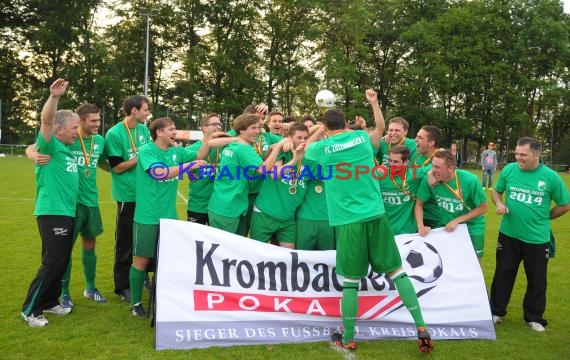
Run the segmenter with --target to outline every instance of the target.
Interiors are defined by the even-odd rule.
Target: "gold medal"
[[[323,187],[320,185],[316,185],[314,189],[317,194],[319,194],[323,192]]]
[[[85,169],[84,171],[84,175],[85,177],[89,177],[90,175],[90,171],[89,169]]]
[[[295,186],[291,186],[289,189],[289,194],[294,195],[296,194],[297,190]]]

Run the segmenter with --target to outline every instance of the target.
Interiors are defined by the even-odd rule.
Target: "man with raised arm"
[[[45,165],[36,167],[36,202],[34,214],[37,218],[38,226],[42,242],[42,263],[29,287],[27,295],[22,307],[21,317],[32,327],[45,327],[49,322],[42,314],[51,313],[61,316],[69,314],[72,309],[63,307],[59,304],[59,296],[61,292],[61,281],[67,267],[72,247],[79,178],[77,171],[77,161],[71,150],[71,146],[77,137],[79,125],[79,117],[71,110],[57,110],[58,101],[68,88],[68,82],[60,77],[50,87],[50,95],[42,110],[40,131],[36,143],[40,152],[51,156],[51,161]]]

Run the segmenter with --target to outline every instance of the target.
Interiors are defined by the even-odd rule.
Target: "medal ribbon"
[[[405,141],[405,136],[403,137],[402,138],[397,145],[403,145]],[[391,150],[392,143],[390,142],[388,142],[388,149],[389,151],[388,152],[392,151]]]
[[[217,165],[219,158],[219,148],[216,148],[215,153],[215,162],[212,162],[210,155],[210,153],[207,158],[209,163],[215,167],[217,167]]]
[[[90,150],[89,154],[87,154],[86,149],[84,142],[83,137],[81,133],[81,130],[79,130],[78,133],[81,146],[85,161],[86,166],[89,167],[90,163],[90,157],[92,156],[94,147],[94,140],[95,139],[91,138]]]
[[[128,134],[132,149],[134,155],[135,154],[136,156],[137,152],[137,149],[129,128],[125,119],[123,122],[123,123]],[[135,126],[135,139],[139,138],[138,137],[138,129],[136,125]]]
[[[454,195],[458,198],[465,207],[470,211],[472,209],[466,205],[463,199],[461,190],[460,186],[460,182],[456,171],[455,172],[455,180],[457,188],[455,191],[447,182],[442,182],[445,187]]]
[[[407,181],[407,169],[405,169],[405,173],[404,178],[402,182],[402,186],[400,188],[398,185],[395,178],[390,172],[389,174],[391,180],[396,188],[402,192],[407,195],[410,195],[410,192],[406,189]]]
[[[262,154],[263,144],[263,137],[260,133],[259,135],[259,143],[255,142],[254,145],[256,152],[260,155]]]
[[[293,187],[296,187],[297,182],[300,169],[302,165],[302,160],[301,160],[298,165],[296,170],[294,174],[293,181]]]

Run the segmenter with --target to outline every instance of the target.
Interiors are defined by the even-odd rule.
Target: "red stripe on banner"
[[[333,317],[340,317],[340,296],[330,297],[305,297],[283,296],[270,296],[266,295],[228,292],[221,292],[198,290],[194,290],[193,293],[195,311],[244,311],[267,312],[278,312],[295,313]],[[359,304],[358,315],[359,317],[386,298],[386,296],[364,296],[359,298]],[[399,296],[395,302],[399,302]]]
[[[395,307],[397,305],[399,305],[401,299],[400,296],[397,296],[380,309],[371,316],[366,319],[368,320],[373,319],[379,317],[383,313],[388,311]]]

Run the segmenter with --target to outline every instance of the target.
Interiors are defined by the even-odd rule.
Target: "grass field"
[[[130,316],[129,307],[112,294],[113,286],[112,269],[113,259],[115,204],[111,199],[109,174],[99,171],[100,205],[106,232],[97,240],[98,268],[97,286],[109,301],[106,305],[82,299],[83,281],[79,246],[75,247],[73,257],[74,267],[71,284],[71,293],[76,306],[72,314],[64,318],[49,317],[50,325],[45,328],[30,328],[20,317],[21,306],[30,282],[40,264],[41,243],[33,214],[35,191],[33,164],[24,158],[0,158],[0,230],[3,246],[1,263],[5,265],[1,278],[0,325],[0,353],[4,359],[108,359],[112,358],[139,359],[168,359],[179,358],[218,359],[332,359],[349,357],[346,353],[338,352],[327,342],[286,345],[235,347],[184,351],[154,351],[154,331],[146,321]],[[418,354],[415,343],[410,341],[382,341],[360,342],[359,349],[349,358],[364,359],[503,359],[507,358],[526,359],[570,359],[570,330],[564,328],[570,320],[570,245],[570,214],[553,222],[553,226],[557,239],[556,258],[549,263],[549,284],[546,317],[550,322],[545,333],[535,333],[525,324],[522,317],[522,298],[526,281],[522,269],[519,274],[507,316],[497,328],[497,341],[474,340],[437,341],[432,355]],[[499,218],[495,213],[493,203],[488,204],[485,254],[482,265],[487,285],[490,286],[495,263],[494,254]],[[179,199],[179,219],[185,219],[185,204]],[[180,182],[181,193],[186,196],[186,182]],[[570,175],[562,175],[568,186],[570,183]]]

